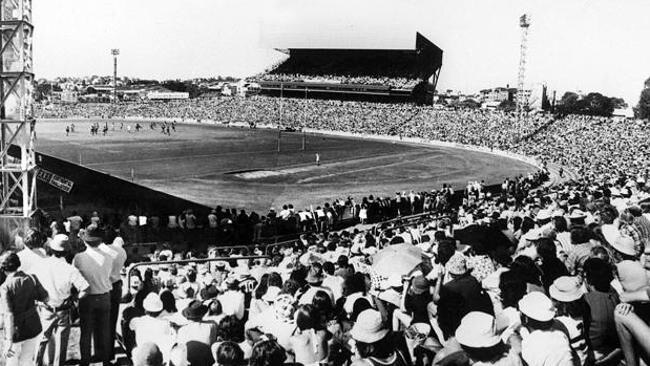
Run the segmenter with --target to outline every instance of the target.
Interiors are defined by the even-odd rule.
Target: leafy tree
[[[599,116],[611,116],[615,108],[620,108],[626,105],[624,101],[620,98],[611,98],[595,92],[592,92],[581,98],[578,94],[571,92],[566,92],[558,103],[557,112],[560,115],[575,114]]]
[[[35,97],[36,100],[39,101],[44,99],[51,94],[52,90],[53,89],[51,84],[49,83],[41,83],[36,86]]]
[[[482,105],[476,101],[472,99],[467,99],[465,100],[458,105],[463,108],[476,109],[480,107]]]
[[[506,99],[499,104],[497,108],[500,110],[506,111],[507,112],[514,111],[516,108],[516,104],[514,101]]]
[[[650,119],[650,88],[646,86],[646,88],[642,90],[638,104],[636,110],[636,114],[638,118],[646,119]]]

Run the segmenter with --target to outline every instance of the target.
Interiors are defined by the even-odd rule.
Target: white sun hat
[[[572,302],[577,300],[581,298],[584,294],[581,281],[578,277],[572,276],[564,276],[557,278],[549,288],[549,293],[552,298],[558,301],[565,302]]]
[[[495,319],[493,316],[483,312],[474,311],[465,315],[462,319],[460,324],[455,333],[456,340],[462,345],[474,348],[484,348],[491,347],[499,343],[502,339],[496,334]]]
[[[366,309],[358,315],[357,319],[349,334],[357,341],[370,344],[378,341],[384,338],[388,333],[388,329],[383,326],[381,315],[378,311],[371,309]]]
[[[143,307],[145,311],[152,312],[159,312],[163,310],[163,304],[159,296],[153,292],[148,294],[145,298],[143,302]]]
[[[551,300],[543,293],[535,291],[527,294],[518,302],[520,312],[532,319],[543,322],[550,321],[555,317],[555,311]]]

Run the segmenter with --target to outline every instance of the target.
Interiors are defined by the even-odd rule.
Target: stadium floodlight
[[[36,207],[35,121],[33,112],[34,94],[34,81],[32,51],[33,26],[32,21],[32,0],[0,0],[0,28],[2,32],[0,39],[0,113],[0,225],[1,243],[8,244],[14,240],[10,236],[17,229],[27,230]]]
[[[114,64],[113,77],[113,102],[117,103],[117,67],[118,57],[120,54],[120,50],[118,49],[111,49],[111,54],[113,57]]]
[[[523,114],[528,104],[528,96],[525,87],[525,77],[527,58],[527,52],[528,34],[531,18],[529,14],[523,14],[519,19],[519,23],[521,31],[520,58],[518,73],[518,86],[516,102],[517,102],[517,110],[520,115]]]

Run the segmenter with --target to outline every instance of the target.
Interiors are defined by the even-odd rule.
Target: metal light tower
[[[120,53],[120,49],[113,49],[112,48],[111,53],[113,56],[114,63],[113,78],[113,103],[117,103],[118,99],[117,98],[117,69],[118,57]]]
[[[36,206],[35,122],[33,115],[34,81],[32,51],[32,0],[0,0],[0,98],[0,171],[1,180],[0,195],[0,232],[5,240],[16,229],[27,229]],[[5,241],[1,244],[9,244]]]
[[[517,106],[517,110],[520,114],[524,113],[528,103],[526,93],[524,88],[527,57],[527,51],[528,33],[531,19],[529,14],[523,14],[520,18],[521,39],[520,50],[520,56],[518,76]]]

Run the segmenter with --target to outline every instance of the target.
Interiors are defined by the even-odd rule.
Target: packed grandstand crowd
[[[353,84],[358,85],[365,85],[386,86],[397,89],[413,89],[420,81],[414,78],[398,77],[357,76],[327,75],[319,75],[291,74],[284,73],[280,74],[270,73],[265,73],[250,79],[256,81],[279,82],[304,82],[327,83]]]
[[[391,58],[373,57],[363,60],[339,59],[337,55],[329,55],[330,59],[324,64],[319,60],[314,63],[315,60],[311,60],[300,57],[289,58],[260,74],[249,79],[255,81],[294,82],[319,82],[364,85],[386,86],[397,89],[411,89],[420,82],[414,69],[412,60],[408,58]]]
[[[150,217],[142,228],[137,217],[129,216],[120,226],[96,213],[55,220],[44,230],[16,234],[15,249],[0,256],[0,266],[6,278],[0,288],[0,310],[3,314],[7,364],[64,364],[69,343],[79,342],[81,364],[113,362],[116,341],[136,365],[164,365],[278,366],[283,364],[376,366],[483,365],[635,365],[650,358],[650,280],[650,187],[647,183],[647,133],[643,124],[599,118],[572,116],[557,120],[541,115],[523,119],[503,113],[476,111],[438,111],[428,107],[284,99],[282,120],[297,127],[434,139],[519,152],[577,170],[574,180],[545,185],[545,173],[505,181],[499,192],[489,193],[479,183],[468,186],[460,202],[452,202],[449,186],[432,192],[406,193],[387,198],[346,199],[307,213],[286,206],[260,217],[267,225],[243,225],[236,229],[239,213],[217,208],[205,218],[188,211],[161,221]],[[260,98],[110,106],[74,105],[43,112],[45,117],[134,116],[199,119],[226,122],[249,119],[261,125],[278,123],[279,99]],[[156,240],[164,242],[134,264],[124,250],[161,227],[169,229]],[[264,226],[272,235],[289,229],[304,231],[298,239],[275,245],[254,244]],[[365,224],[342,230],[334,224],[343,217]],[[80,340],[69,338],[70,323],[79,319]],[[193,248],[193,240],[212,234],[205,249]],[[221,249],[215,244],[247,244],[243,247]],[[181,246],[164,235],[179,235]]]

